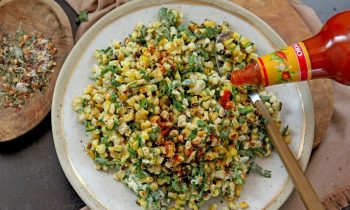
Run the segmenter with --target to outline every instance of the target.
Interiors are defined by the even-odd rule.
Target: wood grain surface
[[[254,0],[230,0],[233,2],[238,4],[248,10],[249,10],[258,16],[266,22],[284,39],[287,44],[289,44],[303,40],[312,36],[313,35],[301,16],[294,10],[287,0],[262,0],[258,1]],[[312,95],[315,115],[315,128],[314,147],[317,146],[325,135],[332,118],[334,101],[333,96],[333,84],[331,80],[323,79],[319,80],[308,81]]]
[[[58,51],[56,61],[57,65],[54,71],[50,76],[50,83],[44,93],[35,95],[32,100],[24,105],[21,110],[18,111],[13,108],[0,108],[0,142],[14,139],[19,136],[24,134],[41,122],[51,109],[51,104],[54,87],[56,80],[62,65],[71,48],[73,47],[73,39],[71,27],[67,16],[60,6],[54,0],[2,0],[0,3],[0,25],[3,30],[7,32],[13,33],[20,28],[28,32],[35,31],[47,34],[51,37]]]

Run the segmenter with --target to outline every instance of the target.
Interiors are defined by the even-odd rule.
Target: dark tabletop
[[[14,209],[27,210],[49,209],[56,210],[75,210],[84,206],[84,203],[75,192],[66,178],[58,161],[54,146],[51,128],[51,119],[50,114],[34,129],[18,139],[8,142],[0,143],[0,210],[10,210]],[[304,2],[314,8],[323,22],[330,16],[337,12],[350,7],[350,0],[327,1],[319,0],[304,0]],[[67,14],[70,20],[74,33],[77,27],[75,23],[76,15],[72,9],[66,4],[64,0],[55,0],[60,4]]]

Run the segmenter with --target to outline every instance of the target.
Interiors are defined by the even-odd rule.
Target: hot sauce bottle
[[[308,39],[291,45],[272,53],[260,57],[242,69],[231,73],[231,82],[235,85],[248,85],[267,86],[277,84],[323,78],[329,78],[345,85],[350,85],[350,10],[337,14],[329,19],[318,34]]]

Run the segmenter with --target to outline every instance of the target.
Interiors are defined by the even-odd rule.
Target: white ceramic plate
[[[265,23],[251,13],[234,4],[221,0],[199,0],[190,2],[184,1],[167,0],[163,1],[157,0],[140,1],[135,0],[111,12],[95,24],[80,40],[75,46],[68,57],[61,71],[55,88],[52,111],[52,126],[56,150],[62,167],[66,175],[73,187],[91,209],[102,209],[135,210],[140,208],[135,203],[136,195],[121,183],[114,181],[111,174],[95,170],[93,161],[83,152],[83,147],[88,138],[82,126],[77,119],[77,115],[72,109],[72,103],[73,97],[82,94],[85,86],[91,82],[88,77],[91,76],[90,70],[95,62],[94,55],[94,50],[109,46],[116,40],[123,40],[140,21],[146,24],[156,21],[158,12],[161,6],[178,9],[184,13],[185,20],[200,22],[207,18],[219,22],[226,21],[230,23],[232,29],[253,40],[257,45],[259,54],[263,54],[285,45],[282,39]],[[306,83],[275,86],[269,89],[277,94],[283,103],[282,114],[283,123],[289,125],[292,137],[291,149],[300,160],[301,165],[305,170],[310,154],[312,145],[314,129],[314,117],[310,91]],[[244,200],[248,202],[251,209],[278,209],[291,193],[293,186],[277,154],[273,153],[270,157],[258,161],[263,167],[272,171],[272,178],[268,179],[254,174],[249,175],[246,186],[239,200]],[[207,209],[208,203],[215,202],[222,206],[226,205],[220,203],[219,199],[208,201],[202,208]]]

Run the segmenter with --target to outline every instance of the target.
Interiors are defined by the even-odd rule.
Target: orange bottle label
[[[309,55],[303,42],[298,42],[300,43],[295,43],[285,48],[267,55],[258,58],[258,63],[262,72],[263,80],[265,86],[284,83],[302,81],[311,79],[311,65]]]

